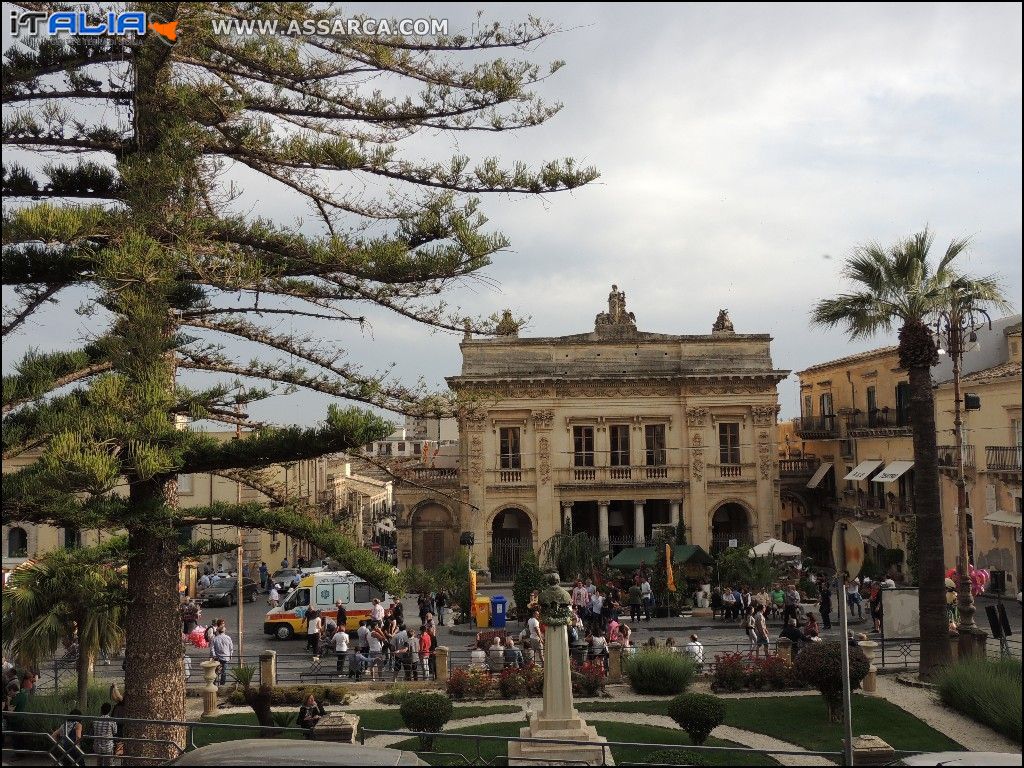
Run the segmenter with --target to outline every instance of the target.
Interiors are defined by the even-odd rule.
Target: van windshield
[[[310,594],[308,588],[295,590],[287,599],[282,607],[288,609],[304,606],[308,606],[310,601]]]

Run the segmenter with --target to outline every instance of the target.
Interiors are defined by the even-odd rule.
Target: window
[[[820,395],[820,410],[823,417],[834,416],[833,407],[833,400],[831,392],[827,392]]]
[[[422,443],[413,443],[413,449],[414,455],[421,455],[422,451]]]
[[[79,529],[74,527],[64,527],[64,549],[78,549],[81,545],[81,533]]]
[[[574,459],[574,466],[579,467],[591,467],[595,465],[594,460],[594,427],[590,426],[574,426],[573,431]]]
[[[303,606],[308,606],[310,603],[310,590],[306,588],[295,590],[286,600],[282,607],[287,610]]]
[[[731,422],[721,422],[719,426],[720,460],[720,464],[740,464],[739,424]]]
[[[354,603],[371,603],[374,598],[384,601],[384,593],[379,589],[372,585],[366,582],[357,582],[354,586]]]
[[[8,539],[7,556],[11,558],[22,558],[27,557],[28,545],[28,537],[25,529],[18,527],[9,528],[8,535]]]
[[[405,443],[400,441],[397,445],[397,452],[401,454],[405,452]]]
[[[896,398],[897,426],[906,426],[910,424],[909,412],[910,402],[910,387],[908,382],[900,382],[896,388]]]
[[[177,475],[177,491],[179,495],[190,495],[194,494],[193,476],[194,475],[186,473]]]
[[[808,419],[813,417],[813,399],[811,395],[805,395],[803,402],[803,417]]]
[[[645,425],[645,436],[646,464],[649,466],[663,466],[667,464],[667,456],[665,430],[666,429],[664,424]]]
[[[868,418],[868,423],[869,427],[875,426],[877,407],[877,401],[876,388],[873,386],[868,386],[866,393],[867,402],[866,407]]]
[[[351,595],[350,586],[347,584],[334,584],[333,595],[335,604],[340,601],[344,604],[348,604],[351,600]]]
[[[504,427],[499,429],[500,443],[500,469],[520,469],[522,465],[521,458],[520,435],[520,428],[516,427]]]
[[[630,442],[629,425],[613,425],[609,428],[610,438],[610,466],[630,466]]]
[[[177,539],[179,547],[187,547],[191,543],[193,536],[193,526],[182,526],[177,528]]]

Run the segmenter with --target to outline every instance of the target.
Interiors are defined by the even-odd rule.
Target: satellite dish
[[[847,575],[846,579],[852,579],[859,575],[864,563],[864,541],[860,532],[851,519],[841,519],[835,522],[832,538],[832,552],[835,565],[837,569],[842,569],[844,562]]]

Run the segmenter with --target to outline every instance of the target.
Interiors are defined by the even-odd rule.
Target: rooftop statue
[[[717,319],[713,325],[712,330],[714,332],[734,332],[733,324],[728,315],[728,309],[720,309]]]
[[[618,290],[617,285],[613,285],[608,298],[608,311],[600,313],[595,317],[595,327],[598,329],[609,326],[636,329],[636,323],[634,314],[626,310],[625,292]]]

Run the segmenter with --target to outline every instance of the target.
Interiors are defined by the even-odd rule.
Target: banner
[[[476,606],[475,608],[476,599],[477,577],[476,571],[470,568],[469,575],[469,602],[470,604],[468,608],[470,616],[475,616]]]
[[[670,546],[666,541],[665,548],[666,578],[667,588],[669,592],[676,592],[676,587],[674,577],[674,571],[672,563],[672,555]]]

